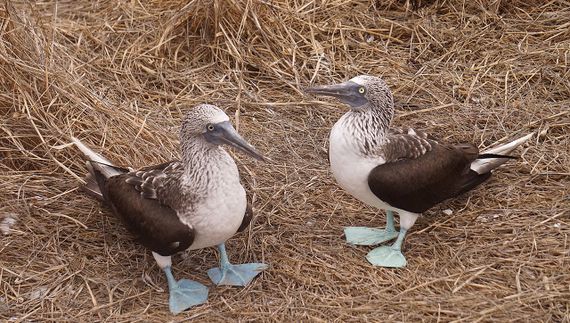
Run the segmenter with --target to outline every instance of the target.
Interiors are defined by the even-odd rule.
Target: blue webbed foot
[[[183,279],[176,281],[172,275],[170,267],[166,267],[164,270],[166,274],[168,282],[170,296],[169,297],[169,305],[170,311],[174,314],[178,314],[189,308],[206,302],[208,297],[208,288],[199,282]]]
[[[346,240],[349,244],[358,245],[374,245],[382,243],[393,239],[397,237],[399,233],[395,230],[394,223],[394,219],[393,212],[387,209],[386,214],[386,229],[381,229],[362,227],[346,227],[344,230]]]
[[[209,269],[207,273],[211,280],[217,285],[244,286],[248,285],[260,272],[268,268],[268,265],[261,263],[249,263],[245,264],[235,265],[230,264],[219,267]]]
[[[406,259],[400,250],[391,246],[382,246],[372,250],[368,253],[366,257],[369,262],[373,265],[377,266],[397,268],[404,267],[407,263]]]
[[[244,286],[248,285],[260,272],[268,268],[268,265],[261,263],[253,263],[234,265],[230,263],[225,249],[225,245],[223,243],[218,246],[220,254],[220,267],[212,268],[208,270],[208,275],[213,282],[217,285]]]
[[[407,262],[404,256],[401,251],[401,247],[407,232],[407,229],[401,228],[396,241],[392,246],[382,246],[374,249],[369,252],[366,257],[368,261],[372,264],[376,266],[389,267],[393,267],[397,268],[406,266]]]
[[[346,240],[349,244],[358,245],[376,245],[393,239],[398,236],[398,232],[394,230],[382,229],[363,227],[346,227],[344,230]]]

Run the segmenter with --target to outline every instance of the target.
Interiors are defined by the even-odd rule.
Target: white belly
[[[203,200],[199,207],[195,210],[195,214],[192,218],[191,223],[195,232],[194,242],[189,249],[193,250],[208,247],[215,246],[224,242],[236,233],[241,224],[245,214],[247,203],[245,190],[239,183],[232,189],[221,189],[211,193],[206,200]]]
[[[378,199],[370,189],[368,183],[368,176],[371,170],[385,161],[378,157],[370,158],[366,158],[358,151],[358,147],[350,141],[350,135],[345,133],[344,128],[340,122],[337,122],[331,131],[330,137],[329,156],[332,172],[337,182],[345,191],[361,201],[371,206],[382,209],[393,210],[397,210],[379,199]]]

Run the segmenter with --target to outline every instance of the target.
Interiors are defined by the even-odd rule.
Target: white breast
[[[247,205],[246,192],[240,182],[238,169],[235,163],[227,153],[220,155],[216,162],[210,162],[209,167],[211,167],[209,184],[204,198],[200,200],[199,204],[194,206],[190,216],[183,217],[185,222],[192,226],[195,232],[194,242],[189,249],[197,249],[214,246],[224,242],[235,234],[243,221]]]
[[[196,234],[194,241],[189,249],[198,249],[208,247],[215,246],[224,242],[230,238],[236,233],[242,222],[245,214],[247,203],[245,191],[241,184],[230,189],[219,189],[209,195],[198,207],[192,220],[192,224]]]
[[[368,158],[362,155],[352,137],[348,132],[342,118],[333,126],[330,135],[329,155],[332,172],[340,187],[356,198],[369,205],[382,209],[396,210],[379,199],[371,191],[368,184],[368,175],[373,168],[384,163],[383,159],[379,157]]]

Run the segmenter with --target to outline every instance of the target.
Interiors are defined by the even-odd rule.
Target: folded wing
[[[137,237],[141,244],[153,251],[165,256],[187,249],[192,243],[194,239],[194,231],[192,227],[181,222],[171,203],[181,199],[178,197],[164,194],[169,191],[173,194],[177,194],[179,190],[164,190],[167,186],[178,185],[177,176],[170,176],[175,172],[182,171],[179,162],[169,162],[163,164],[106,178],[95,170],[94,177],[96,178],[105,200],[117,216],[122,219],[129,231]]]
[[[468,144],[458,145],[443,145],[422,135],[417,135],[413,133],[393,133],[388,136],[384,151],[385,163],[374,168],[368,178],[368,183],[371,190],[378,198],[394,207],[416,213],[421,213],[442,201],[470,190],[488,178],[490,173],[480,175],[470,169],[470,163],[478,157],[478,148]]]

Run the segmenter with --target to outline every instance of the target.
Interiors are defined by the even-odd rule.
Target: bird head
[[[264,160],[264,157],[256,151],[254,147],[250,145],[247,141],[240,136],[232,125],[226,113],[216,106],[208,104],[200,104],[187,112],[183,120],[181,130],[181,141],[194,139],[204,140],[209,144],[217,146],[224,145],[228,145],[242,151],[259,160]]]
[[[337,84],[319,86],[311,87],[305,90],[306,92],[317,95],[321,95],[334,97],[338,99],[349,106],[352,111],[359,111],[367,109],[389,109],[393,108],[393,102],[392,93],[383,79],[379,77],[367,75],[359,75],[345,82]]]

